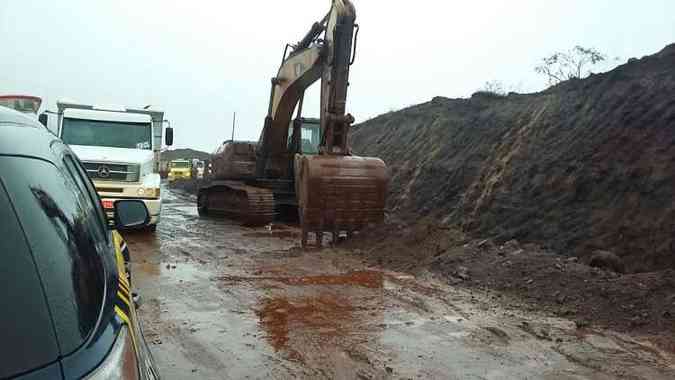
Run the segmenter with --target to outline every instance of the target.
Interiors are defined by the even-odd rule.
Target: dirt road
[[[450,286],[445,280],[428,275],[415,276],[369,267],[358,256],[342,249],[303,251],[298,248],[297,229],[287,226],[251,229],[223,220],[199,219],[192,198],[165,190],[162,221],[156,235],[128,234],[127,239],[131,248],[134,285],[142,296],[141,316],[148,341],[164,379],[260,379],[275,378],[402,379],[423,378],[452,379],[669,379],[675,377],[673,356],[638,338],[611,332],[577,328],[572,321],[546,317],[531,311],[515,312],[501,309],[489,295]]]

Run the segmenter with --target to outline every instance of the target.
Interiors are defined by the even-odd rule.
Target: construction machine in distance
[[[388,179],[385,163],[379,158],[353,156],[348,143],[349,130],[354,119],[346,110],[350,66],[354,63],[358,33],[355,9],[350,0],[332,0],[331,10],[321,21],[314,24],[306,35],[296,44],[286,46],[277,76],[272,81],[268,112],[259,142],[225,141],[213,155],[211,172],[198,193],[198,207],[200,214],[223,214],[251,225],[267,224],[280,214],[297,213],[302,231],[302,246],[307,246],[309,233],[315,233],[317,246],[322,244],[324,232],[332,233],[334,242],[342,232],[349,235],[371,224],[383,222]],[[306,88],[321,80],[320,119],[307,119],[302,117],[303,98]],[[291,120],[296,109],[297,117]]]

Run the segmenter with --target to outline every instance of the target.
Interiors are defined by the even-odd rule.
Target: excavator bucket
[[[333,233],[333,242],[337,239],[340,232],[345,232],[349,235],[371,224],[378,224],[383,222],[388,179],[386,166],[380,158],[326,155],[297,155],[295,160],[296,186],[302,235],[302,245],[306,247],[309,233],[315,232],[318,246],[322,245],[323,232]]]

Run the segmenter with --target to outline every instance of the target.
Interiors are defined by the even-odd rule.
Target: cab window
[[[61,168],[42,160],[19,157],[5,157],[0,160],[0,172],[19,219],[22,224],[39,273],[44,285],[45,295],[50,308],[60,348],[63,355],[71,353],[84,343],[95,327],[103,302],[105,283],[104,265],[97,247],[102,243],[96,240],[99,234],[93,230],[97,221],[92,221],[82,204],[81,193],[68,174]]]

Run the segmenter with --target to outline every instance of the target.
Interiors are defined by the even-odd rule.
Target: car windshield
[[[65,118],[63,121],[62,132],[62,138],[64,142],[70,145],[95,146],[150,150],[152,147],[152,132],[150,123],[131,123],[74,119]]]

